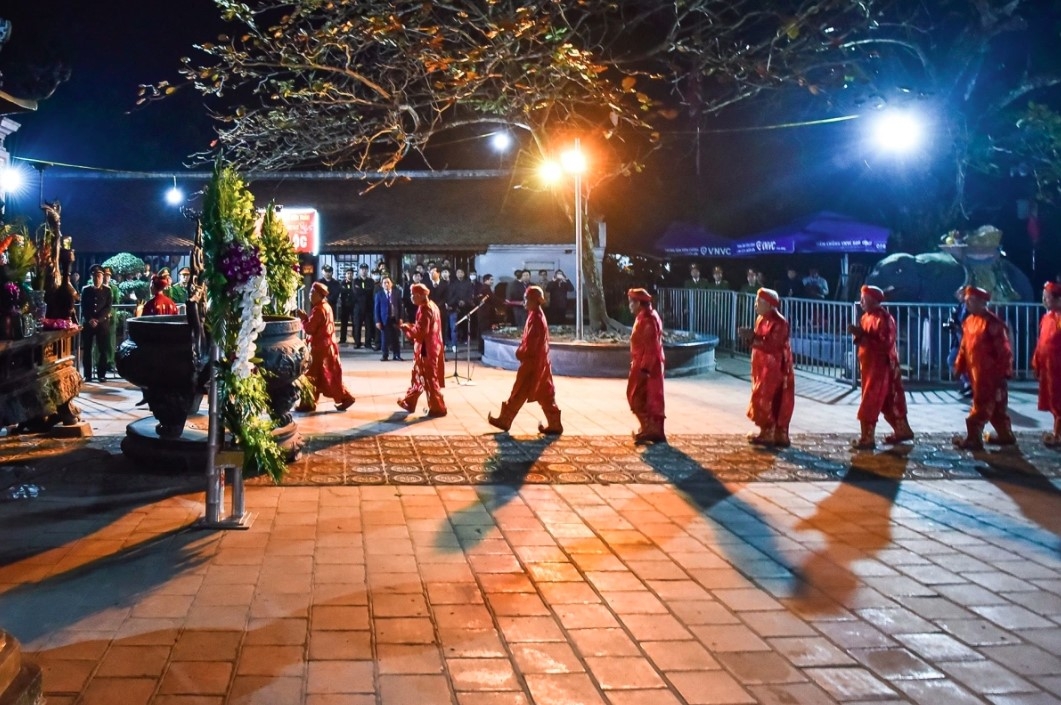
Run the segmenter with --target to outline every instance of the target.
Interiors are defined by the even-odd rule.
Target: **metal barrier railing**
[[[789,321],[795,367],[806,372],[859,384],[857,351],[846,328],[862,315],[857,302],[837,302],[813,299],[789,298],[782,302],[782,311]],[[754,325],[754,295],[722,290],[701,290],[666,288],[659,291],[658,307],[666,328],[719,336],[719,350],[743,355],[749,352],[736,335],[737,328]],[[952,345],[951,331],[946,326],[954,306],[949,304],[887,303],[887,309],[896,317],[899,360],[907,380],[932,384],[953,382],[949,361]],[[1028,303],[1006,303],[989,307],[1009,325],[1014,357],[1015,379],[1031,379],[1031,360],[1037,340],[1041,306]]]

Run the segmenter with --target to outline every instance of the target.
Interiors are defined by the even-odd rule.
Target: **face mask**
[[[473,275],[470,275],[469,279],[472,281],[476,281],[477,277],[477,275]]]
[[[372,277],[372,278],[375,282],[379,282],[380,281],[380,277],[378,274],[374,274]]]

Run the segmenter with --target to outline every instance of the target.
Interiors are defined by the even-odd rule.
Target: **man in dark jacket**
[[[456,278],[450,282],[447,292],[447,306],[449,322],[450,345],[455,353],[461,338],[468,339],[468,323],[464,322],[458,331],[457,321],[463,317],[471,310],[474,293],[472,283],[465,278],[465,271],[461,268],[456,268],[455,273]]]
[[[362,348],[362,328],[365,329],[364,344],[370,347],[374,347],[373,343],[378,332],[374,324],[373,304],[375,283],[369,273],[369,266],[363,262],[359,267],[359,273],[353,284],[353,341],[356,349]]]
[[[347,329],[352,319],[354,299],[353,280],[354,270],[347,268],[343,274],[343,279],[340,284],[339,307],[338,313],[340,336],[339,344],[347,344]]]
[[[325,285],[328,291],[327,300],[332,310],[333,316],[338,312],[339,299],[340,293],[340,285],[339,281],[333,278],[333,267],[330,265],[323,265],[322,270],[323,276],[319,281]]]
[[[96,371],[98,381],[105,382],[109,357],[107,352],[110,336],[110,318],[112,301],[110,288],[103,286],[103,270],[99,265],[92,265],[91,272],[92,283],[83,288],[81,294],[81,321],[83,328],[81,335],[82,359],[85,381],[93,380],[92,369],[92,359],[93,347],[97,348],[97,360]]]

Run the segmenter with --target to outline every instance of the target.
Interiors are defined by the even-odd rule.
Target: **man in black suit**
[[[353,284],[353,341],[356,349],[362,349],[362,327],[365,332],[364,345],[370,348],[375,348],[376,331],[373,311],[374,305],[375,282],[369,273],[369,267],[365,262],[359,265],[359,273]]]
[[[325,285],[328,291],[327,300],[332,310],[333,318],[338,314],[338,309],[340,293],[340,282],[333,277],[333,267],[325,264],[322,268],[323,276],[319,281]]]
[[[103,271],[101,265],[93,265],[90,270],[92,283],[83,288],[81,294],[81,319],[82,325],[81,342],[84,376],[86,381],[92,381],[92,358],[93,348],[97,348],[97,379],[101,382],[105,381],[108,365],[109,356],[107,352],[110,338],[110,318],[112,303],[112,293],[110,288],[103,286]]]

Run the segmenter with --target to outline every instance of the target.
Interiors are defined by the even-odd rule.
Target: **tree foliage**
[[[695,0],[661,3],[656,0],[451,0],[445,3],[402,0],[214,0],[233,31],[214,42],[198,45],[199,56],[183,59],[182,82],[142,87],[141,101],[152,101],[189,84],[209,99],[218,125],[217,147],[239,168],[290,169],[309,165],[391,172],[412,157],[431,165],[430,147],[442,133],[462,128],[496,129],[500,125],[523,128],[523,164],[558,150],[578,135],[593,160],[589,191],[608,178],[637,173],[665,139],[695,133],[708,117],[736,113],[748,122],[804,113],[822,117],[916,103],[938,116],[934,143],[946,151],[936,159],[952,172],[939,188],[920,189],[941,221],[959,215],[976,137],[1013,129],[1013,114],[1029,97],[1058,84],[1056,52],[1048,51],[1057,4],[1024,0]]]

